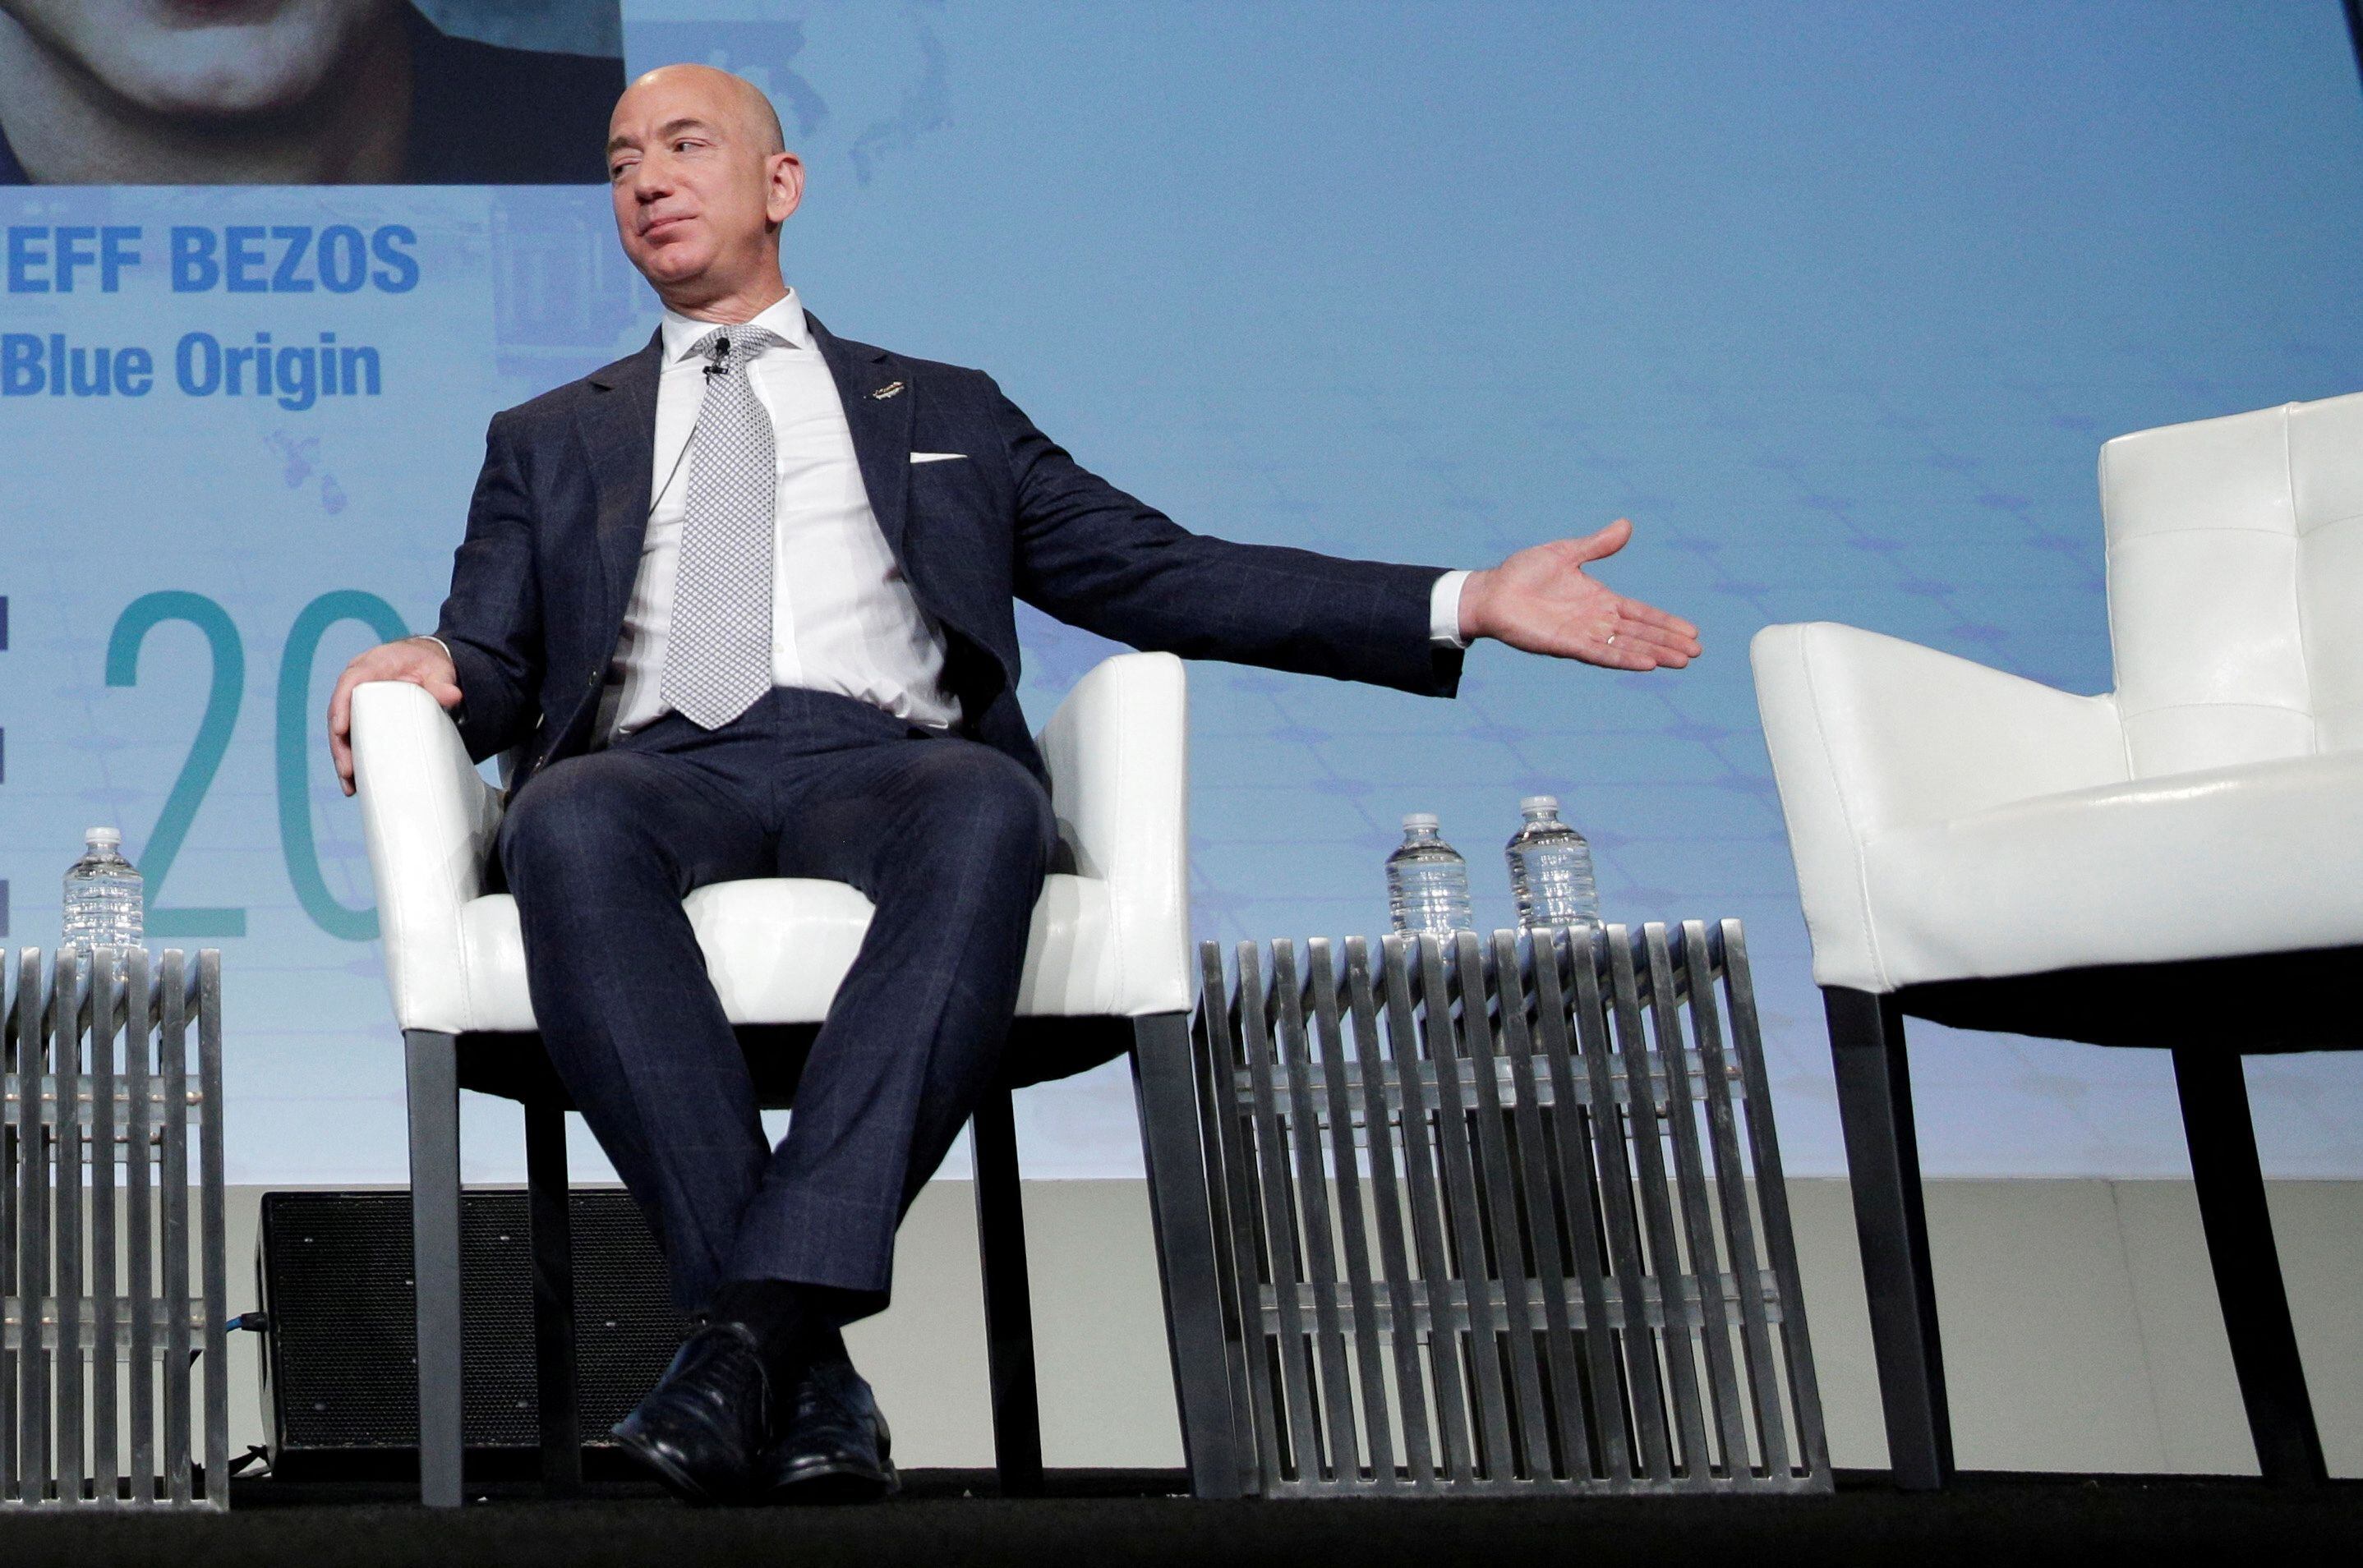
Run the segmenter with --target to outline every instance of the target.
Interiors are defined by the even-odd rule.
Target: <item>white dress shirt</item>
[[[774,525],[772,632],[774,684],[839,693],[865,701],[915,724],[946,729],[960,720],[959,704],[943,684],[946,642],[939,625],[920,607],[874,518],[835,380],[807,326],[801,300],[792,291],[751,321],[782,337],[747,363],[750,384],[773,427],[778,479]],[[611,663],[595,734],[605,741],[643,727],[670,710],[660,692],[693,453],[689,448],[704,392],[705,359],[692,349],[715,326],[667,310],[660,326],[662,362],[655,421],[652,509],[619,643]]]
[[[1460,600],[1463,588],[1471,572],[1466,569],[1446,571],[1436,580],[1431,592],[1430,635],[1433,643],[1455,648],[1464,648],[1468,646],[1459,630]]]
[[[773,671],[775,683],[850,695],[920,725],[949,729],[960,720],[959,705],[942,683],[946,640],[908,588],[871,512],[834,380],[811,336],[794,290],[752,320],[783,338],[749,362],[749,382],[773,425],[779,480],[774,526]],[[639,566],[594,731],[602,744],[646,725],[670,710],[660,692],[695,419],[703,397],[704,360],[692,348],[713,326],[666,310],[661,327],[661,369],[656,421],[652,505]],[[1464,649],[1459,610],[1468,570],[1448,570],[1431,590],[1430,636],[1439,646]]]

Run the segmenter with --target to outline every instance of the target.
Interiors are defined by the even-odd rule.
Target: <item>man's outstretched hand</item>
[[[1526,651],[1626,670],[1681,668],[1703,653],[1696,627],[1686,620],[1620,594],[1587,574],[1585,567],[1620,550],[1633,535],[1630,522],[1621,518],[1586,537],[1551,541],[1516,552],[1497,567],[1473,573],[1464,583],[1460,602],[1460,631],[1464,641],[1485,635]]]
[[[455,666],[442,646],[427,637],[411,637],[373,646],[356,657],[344,669],[334,690],[327,717],[333,762],[344,793],[350,797],[355,791],[353,762],[349,738],[351,692],[360,684],[376,681],[405,681],[424,687],[447,712],[457,707],[462,700]]]

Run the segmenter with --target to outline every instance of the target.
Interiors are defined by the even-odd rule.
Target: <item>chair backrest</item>
[[[2109,607],[2119,702],[2133,775],[2139,778],[2363,747],[2363,392],[2136,433],[2107,442],[2101,453],[2100,480],[2107,544]]]

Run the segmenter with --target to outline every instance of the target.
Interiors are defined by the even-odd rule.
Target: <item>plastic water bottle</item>
[[[1404,841],[1388,858],[1386,868],[1391,914],[1395,932],[1438,934],[1474,928],[1464,858],[1440,837],[1437,815],[1416,812],[1403,816]]]
[[[1529,796],[1519,801],[1524,823],[1504,848],[1519,924],[1525,928],[1553,928],[1599,921],[1599,901],[1590,845],[1577,831],[1559,819],[1559,801],[1553,796]]]
[[[101,945],[129,946],[141,944],[143,937],[143,878],[120,851],[121,834],[112,827],[93,827],[86,833],[86,850],[64,876],[62,946],[87,954]]]

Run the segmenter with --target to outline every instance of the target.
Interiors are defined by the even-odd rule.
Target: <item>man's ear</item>
[[[792,151],[771,155],[768,162],[767,216],[773,226],[782,225],[800,204],[804,182],[804,170],[800,159]]]

